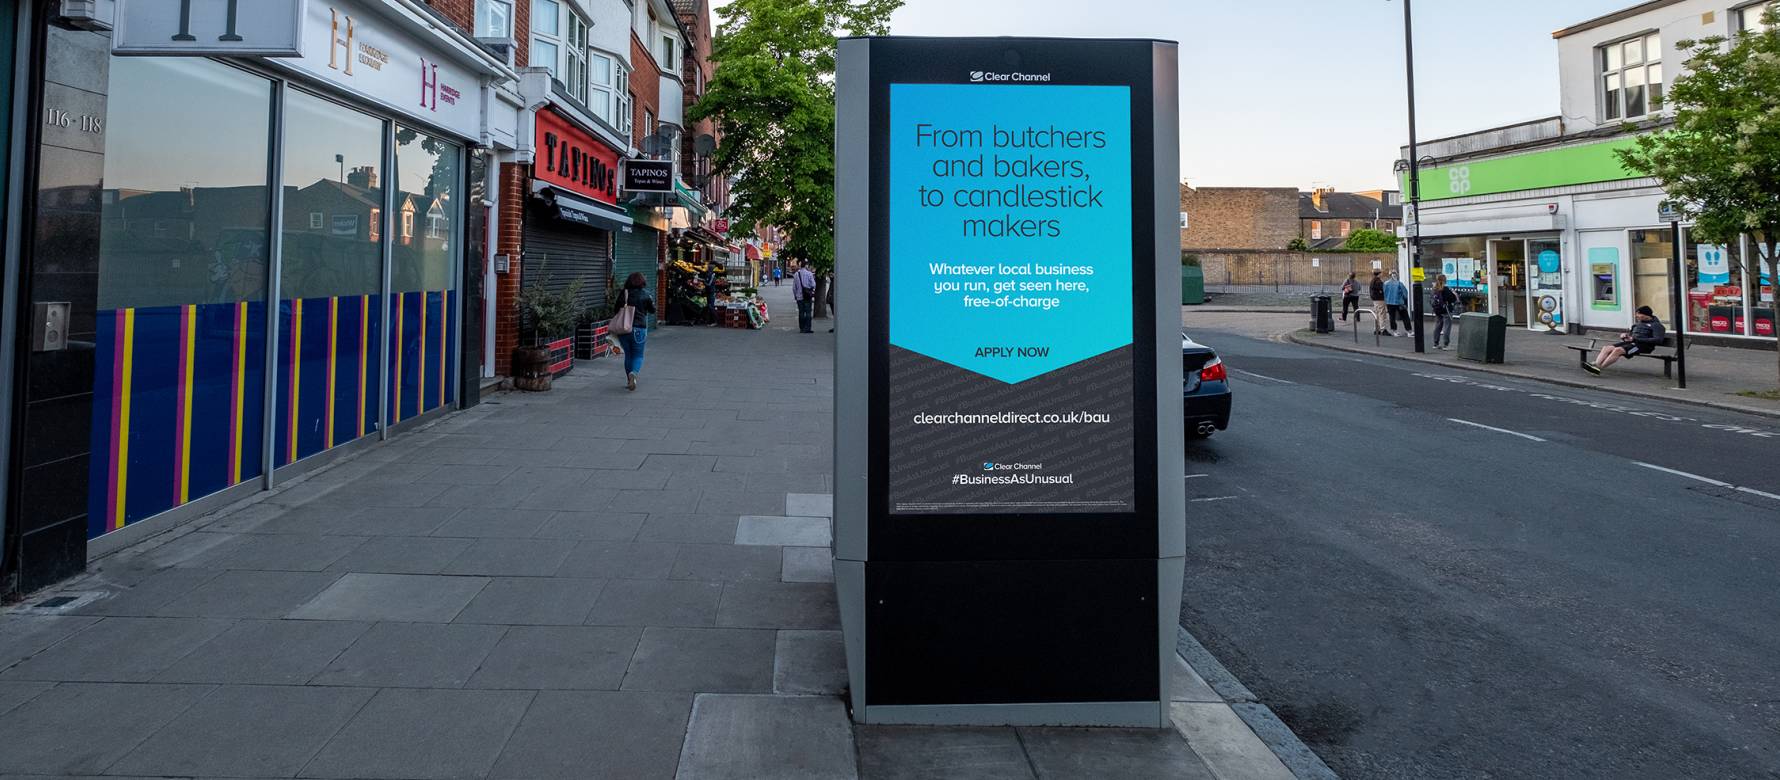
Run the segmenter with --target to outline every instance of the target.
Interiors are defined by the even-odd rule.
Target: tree
[[[1685,220],[1692,222],[1691,234],[1706,242],[1726,245],[1741,265],[1740,238],[1747,234],[1762,256],[1756,266],[1775,280],[1775,243],[1780,240],[1780,26],[1780,11],[1771,6],[1763,15],[1768,27],[1729,39],[1719,36],[1678,43],[1677,48],[1688,51],[1687,72],[1675,79],[1666,98],[1675,113],[1672,127],[1638,137],[1634,147],[1619,151],[1620,162],[1629,170],[1656,178]]]
[[[1308,251],[1309,247],[1307,242],[1301,237],[1294,237],[1288,242],[1287,251]]]
[[[1398,247],[1398,240],[1396,236],[1384,231],[1373,229],[1360,229],[1351,232],[1342,246],[1343,250],[1354,252],[1395,252]]]
[[[827,276],[834,264],[835,101],[834,84],[836,36],[885,34],[889,15],[903,0],[735,0],[717,11],[722,20],[713,42],[712,58],[717,67],[703,97],[689,112],[692,122],[714,117],[721,135],[712,161],[716,174],[734,177],[729,212],[732,228],[745,234],[764,224],[779,227],[787,236],[784,254],[810,264],[818,277],[817,314],[824,317]]]

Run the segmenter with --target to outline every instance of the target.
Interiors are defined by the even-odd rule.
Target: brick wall
[[[656,128],[645,124],[645,112],[659,119],[659,92],[661,72],[653,56],[633,31],[631,38],[631,57],[634,68],[630,82],[630,90],[633,97],[633,125],[632,142],[634,146],[641,147],[640,140],[653,133]]]
[[[1182,248],[1282,250],[1300,233],[1297,190],[1292,188],[1190,188],[1182,185],[1180,193],[1180,209],[1189,213],[1190,227],[1180,233]]]
[[[1349,272],[1356,273],[1362,282],[1369,282],[1373,261],[1379,261],[1385,273],[1398,268],[1398,256],[1394,253],[1257,252],[1197,252],[1207,285],[1328,285],[1332,290],[1338,288]]]
[[[500,165],[499,188],[498,226],[495,253],[507,255],[510,259],[509,273],[496,275],[495,290],[495,367],[497,376],[511,376],[511,353],[519,344],[519,329],[517,300],[522,274],[522,229],[525,201],[525,181],[529,174],[529,166],[508,163]]]
[[[427,0],[429,5],[454,24],[467,33],[473,34],[474,29],[475,7],[476,0]]]

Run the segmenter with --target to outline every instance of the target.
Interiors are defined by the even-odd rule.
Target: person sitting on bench
[[[1598,376],[1606,368],[1615,362],[1651,352],[1663,343],[1666,333],[1663,325],[1649,306],[1640,306],[1636,311],[1634,323],[1630,331],[1621,334],[1620,341],[1602,348],[1594,363],[1584,363],[1585,371]]]

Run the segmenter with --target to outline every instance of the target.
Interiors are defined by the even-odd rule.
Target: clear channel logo
[[[1001,73],[985,71],[969,71],[969,81],[973,83],[1009,83],[1013,82],[1028,83],[1047,83],[1052,81],[1052,75],[1048,73],[1040,74],[1034,74],[1014,72],[1010,73]]]

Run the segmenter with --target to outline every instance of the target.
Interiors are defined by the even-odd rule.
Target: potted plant
[[[547,283],[522,288],[517,300],[523,331],[528,334],[527,345],[516,348],[512,356],[514,387],[529,391],[547,391],[551,388],[552,376],[549,344],[572,330],[575,324],[578,293],[582,284],[578,281],[562,292],[550,292]]]

